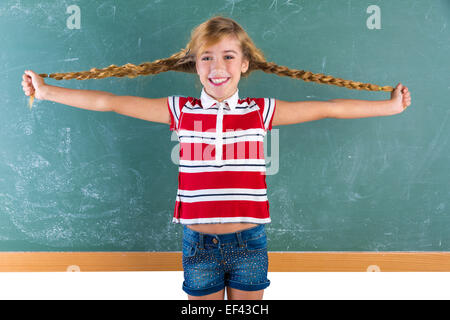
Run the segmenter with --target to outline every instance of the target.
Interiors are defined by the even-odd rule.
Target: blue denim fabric
[[[184,226],[183,231],[183,256],[182,260],[184,272],[183,290],[190,295],[199,296],[210,294],[222,290],[225,286],[246,291],[253,291],[265,289],[269,286],[270,282],[267,278],[268,265],[267,240],[264,225],[262,224],[255,227],[234,233],[224,234],[207,234],[196,232]]]

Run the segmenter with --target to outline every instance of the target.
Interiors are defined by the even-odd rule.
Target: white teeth
[[[218,78],[216,79],[210,79],[211,81],[217,84],[224,82],[228,79],[226,78]]]

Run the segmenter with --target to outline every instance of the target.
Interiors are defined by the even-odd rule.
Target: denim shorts
[[[250,291],[262,290],[268,287],[270,282],[267,278],[268,267],[267,240],[264,225],[263,224],[234,233],[222,234],[208,234],[196,232],[184,226],[183,233],[182,260],[184,272],[183,290],[188,294],[194,296],[201,296],[217,292],[228,286],[239,290]]]

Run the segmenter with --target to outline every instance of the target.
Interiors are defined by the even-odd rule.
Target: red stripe
[[[211,172],[193,173],[179,172],[179,189],[184,190],[215,189],[230,188],[267,189],[264,172],[250,172],[228,171],[226,172]]]
[[[257,111],[256,111],[241,115],[224,115],[223,122],[223,131],[235,131],[251,129],[256,129],[263,128],[260,118]]]
[[[246,114],[238,115],[233,114],[229,115],[225,114],[223,118],[223,132],[237,131],[251,129],[259,129],[264,128],[260,117],[257,110]],[[180,129],[185,130],[201,132],[216,132],[216,126],[217,116],[210,114],[198,114],[188,113],[184,112]]]
[[[180,130],[187,130],[199,132],[216,132],[216,119],[217,121],[216,115],[210,114],[194,114],[184,112],[182,120],[180,126]]]
[[[263,202],[253,201],[209,201],[193,203],[177,202],[176,208],[178,208],[183,211],[182,219],[212,218],[245,217],[251,217],[261,219],[269,218],[269,205],[268,201]],[[175,215],[175,218],[180,218],[179,216]]]

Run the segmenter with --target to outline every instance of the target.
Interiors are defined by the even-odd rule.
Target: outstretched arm
[[[335,99],[330,101],[334,102],[329,111],[329,117],[334,118],[359,118],[394,115],[403,112],[405,108],[411,104],[411,97],[408,88],[399,83],[391,94],[391,99],[387,100],[376,101],[341,99]]]
[[[128,116],[155,122],[170,124],[170,117],[167,102],[167,98],[160,98],[154,99],[141,97],[127,96],[119,96],[109,92],[101,91],[76,89],[72,89],[48,85],[44,81],[38,74],[28,69],[23,76],[22,86],[24,93],[28,96],[34,94],[37,99],[47,100],[79,108],[95,111],[111,111]]]
[[[272,125],[285,125],[317,120],[325,118],[359,118],[394,115],[403,112],[405,108],[411,104],[411,98],[408,88],[399,83],[395,89],[391,94],[391,99],[387,100],[375,101],[347,99],[334,99],[327,101],[302,101],[290,102],[277,100],[275,112]]]

